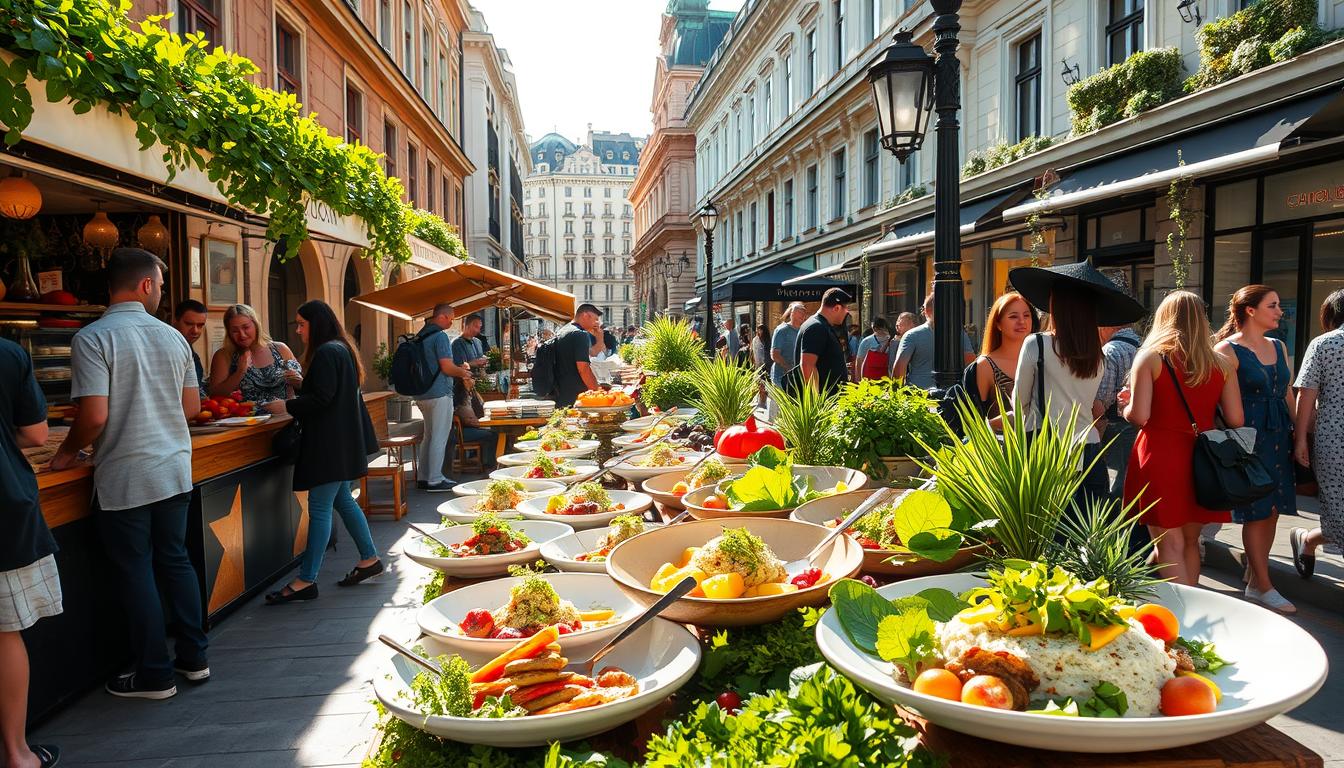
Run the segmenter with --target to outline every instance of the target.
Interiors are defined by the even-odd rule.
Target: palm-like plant
[[[833,450],[832,413],[839,394],[824,394],[811,382],[792,393],[772,384],[766,384],[769,397],[776,403],[777,413],[773,426],[778,430],[791,450],[795,464],[825,464],[830,461]]]
[[[697,361],[693,370],[697,394],[691,404],[718,430],[741,422],[753,412],[758,392],[757,372],[753,368],[716,357],[712,359],[701,358]]]
[[[1085,508],[1063,518],[1059,528],[1060,537],[1051,544],[1047,559],[1073,573],[1084,581],[1103,579],[1108,583],[1112,594],[1133,601],[1139,601],[1153,597],[1154,586],[1164,580],[1157,577],[1157,565],[1148,563],[1146,550],[1130,549],[1131,536],[1143,513],[1137,509],[1139,502],[1136,498],[1123,506],[1113,500],[1090,500]]]
[[[643,326],[642,333],[646,340],[638,355],[640,364],[647,370],[660,372],[687,371],[694,369],[696,363],[705,357],[704,343],[696,336],[687,320],[661,317],[649,321]]]

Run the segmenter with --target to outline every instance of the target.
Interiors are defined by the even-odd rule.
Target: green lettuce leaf
[[[879,623],[876,644],[877,656],[904,670],[907,679],[913,681],[924,666],[937,658],[938,650],[934,623],[924,608],[908,608],[902,612],[882,618]]]
[[[934,621],[941,622],[949,621],[968,606],[965,602],[952,592],[942,588],[929,588],[919,592],[916,596],[925,600],[928,604],[928,614]]]
[[[906,494],[894,511],[893,526],[900,541],[913,550],[912,541],[920,533],[942,529],[949,529],[954,521],[950,504],[939,494],[931,491],[915,490]]]
[[[870,654],[877,654],[878,627],[881,619],[898,614],[898,608],[871,587],[853,579],[844,579],[833,584],[828,593],[840,624],[856,647]]]
[[[962,545],[963,538],[960,533],[945,528],[922,531],[911,537],[908,543],[908,548],[915,554],[932,561],[941,563],[951,559]]]

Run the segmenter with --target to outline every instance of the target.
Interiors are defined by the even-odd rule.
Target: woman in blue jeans
[[[367,473],[367,456],[377,450],[377,440],[359,388],[364,374],[353,345],[330,306],[316,299],[300,306],[297,312],[297,331],[305,346],[304,370],[308,372],[295,399],[271,402],[265,407],[273,413],[293,415],[301,429],[300,448],[293,475],[293,489],[308,491],[309,520],[306,547],[297,577],[280,590],[266,595],[268,604],[310,600],[319,596],[316,581],[331,533],[333,509],[340,517],[355,543],[361,560],[337,585],[352,586],[381,573],[385,569],[377,555],[366,518],[351,494],[350,483]]]

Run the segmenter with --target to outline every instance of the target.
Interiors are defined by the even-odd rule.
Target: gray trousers
[[[451,394],[442,397],[415,401],[423,416],[424,432],[417,454],[417,471],[419,479],[433,486],[445,480],[443,469],[446,450],[452,437],[454,409],[454,400]]]

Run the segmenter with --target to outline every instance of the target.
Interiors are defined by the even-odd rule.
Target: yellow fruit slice
[[[1194,671],[1177,670],[1176,675],[1179,677],[1191,677],[1199,680],[1209,686],[1214,694],[1216,702],[1221,702],[1222,694],[1220,687],[1212,680]]]
[[[1039,635],[1043,634],[1043,625],[1039,623],[1027,623],[1026,625],[1017,627],[1007,630],[1006,634],[1010,636],[1018,637]]]
[[[799,591],[799,587],[791,583],[778,582],[776,583],[764,583],[755,588],[758,590],[758,596],[769,596],[786,594]]]
[[[614,609],[595,609],[597,610],[580,611],[579,616],[581,621],[590,622],[596,622],[607,621],[614,617],[615,613]]]
[[[698,547],[687,547],[684,551],[676,564],[678,568],[683,568],[690,564],[691,561],[698,551]]]
[[[1096,651],[1104,647],[1128,630],[1128,624],[1116,624],[1118,625],[1099,626],[1089,625],[1091,636],[1091,641],[1088,647],[1089,651]]]
[[[991,603],[987,603],[982,606],[970,608],[964,610],[957,614],[957,618],[964,623],[969,624],[976,624],[988,622],[998,616],[1001,611]]]
[[[735,573],[720,574],[704,579],[701,586],[705,594],[706,598],[718,600],[735,599],[742,596],[746,589],[742,575]]]
[[[688,575],[694,577],[698,585],[703,585],[707,580],[705,573],[697,569],[687,567],[675,570],[661,579],[655,577],[650,583],[650,587],[654,592],[666,593],[683,580]]]

